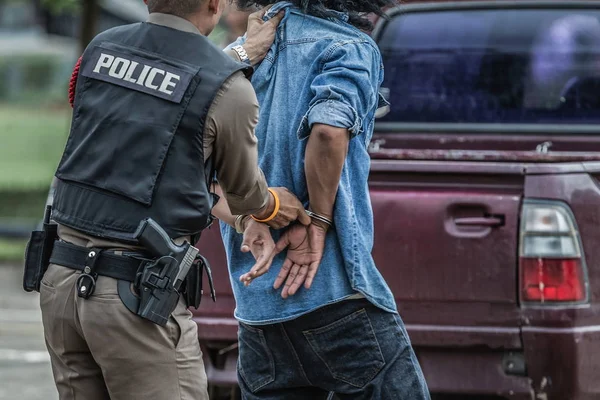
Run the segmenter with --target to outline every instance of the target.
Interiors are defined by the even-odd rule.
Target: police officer
[[[250,17],[247,44],[232,53],[237,62],[211,44],[206,37],[217,24],[225,4],[223,0],[148,0],[149,18],[147,22],[109,29],[94,38],[82,56],[76,84],[71,132],[57,172],[52,218],[58,225],[58,241],[54,243],[50,264],[41,281],[40,298],[45,335],[55,380],[61,400],[86,399],[139,400],[207,399],[207,381],[197,337],[197,329],[184,300],[180,300],[165,326],[158,325],[128,310],[119,296],[117,280],[130,282],[134,289],[141,256],[149,257],[136,239],[136,229],[142,219],[153,218],[176,243],[191,241],[210,223],[213,198],[209,184],[215,173],[224,197],[233,213],[243,215],[250,214],[274,227],[283,227],[296,220],[308,225],[310,219],[297,199],[284,188],[268,188],[261,170],[257,167],[257,144],[254,132],[258,116],[258,103],[250,82],[246,78],[250,71],[250,64],[261,60],[272,43],[278,20],[263,24],[259,13]],[[77,280],[92,268],[96,275],[92,287],[82,287]]]

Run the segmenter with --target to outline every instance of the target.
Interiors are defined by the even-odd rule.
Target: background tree
[[[79,12],[81,17],[80,22],[79,43],[82,53],[94,36],[95,36],[99,14],[99,7],[98,0],[42,0],[42,4],[48,7],[51,11],[56,12],[72,11]]]
[[[93,38],[95,35],[100,12],[99,4],[98,0],[41,0],[41,4],[46,7],[53,13],[60,13],[71,12],[76,15],[79,14],[81,18],[79,37],[79,46],[82,52]],[[12,1],[24,1],[22,0],[9,0]]]

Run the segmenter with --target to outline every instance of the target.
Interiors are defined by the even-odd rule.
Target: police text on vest
[[[137,62],[121,57],[116,57],[109,54],[101,53],[93,72],[100,73],[106,72],[109,76],[144,86],[150,89],[156,90],[169,95],[173,94],[173,90],[181,78],[180,76],[149,65],[141,65]],[[160,84],[153,84],[157,80],[157,76],[160,76],[159,81]]]
[[[167,60],[159,54],[150,53],[146,50],[106,42],[96,46],[90,51],[86,51],[82,63],[82,75],[95,80],[105,82],[177,103],[181,102],[193,78],[198,73],[199,68],[186,63],[171,59]]]

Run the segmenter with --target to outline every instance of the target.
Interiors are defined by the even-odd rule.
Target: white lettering
[[[173,94],[173,90],[168,90],[170,89],[174,89],[176,86],[178,81],[180,81],[180,76],[169,72],[167,72],[165,78],[162,83],[159,89],[159,91],[169,95]]]
[[[161,93],[168,96],[173,96],[182,80],[182,74],[173,73],[159,67],[159,63],[146,65],[143,61],[134,61],[125,57],[103,53],[101,52],[93,71],[94,73],[103,75],[126,82],[133,83]],[[111,82],[111,80],[106,81]]]
[[[130,64],[130,60],[125,59],[120,57],[117,57],[113,63],[109,71],[109,75],[115,78],[119,79],[123,79],[123,78],[127,72],[128,68]],[[118,73],[117,71],[118,68]]]
[[[148,75],[148,77],[145,82],[145,86],[150,89],[157,90],[158,86],[153,84],[157,74],[163,75],[164,77],[165,73],[166,72],[162,70],[157,68],[152,68],[152,69]]]
[[[134,83],[136,82],[136,79],[132,79],[132,76],[135,70],[139,64],[138,62],[132,61],[130,66],[124,78],[124,80]]]
[[[101,54],[93,72],[98,73],[100,73],[100,69],[104,67],[105,68],[109,68],[114,60],[114,56],[102,53]]]
[[[143,85],[145,80],[147,76],[149,71],[150,71],[151,67],[147,65],[144,65],[143,69],[136,83],[141,86]]]

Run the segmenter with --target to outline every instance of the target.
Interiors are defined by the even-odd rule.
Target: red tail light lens
[[[522,284],[522,299],[526,301],[551,302],[575,302],[584,301],[586,297],[584,279],[582,275],[581,259],[553,259],[531,258],[521,258]]]
[[[568,303],[585,302],[588,298],[587,276],[584,256],[580,238],[575,219],[568,206],[559,202],[526,201],[523,205],[520,238],[520,282],[521,300],[528,303]]]

